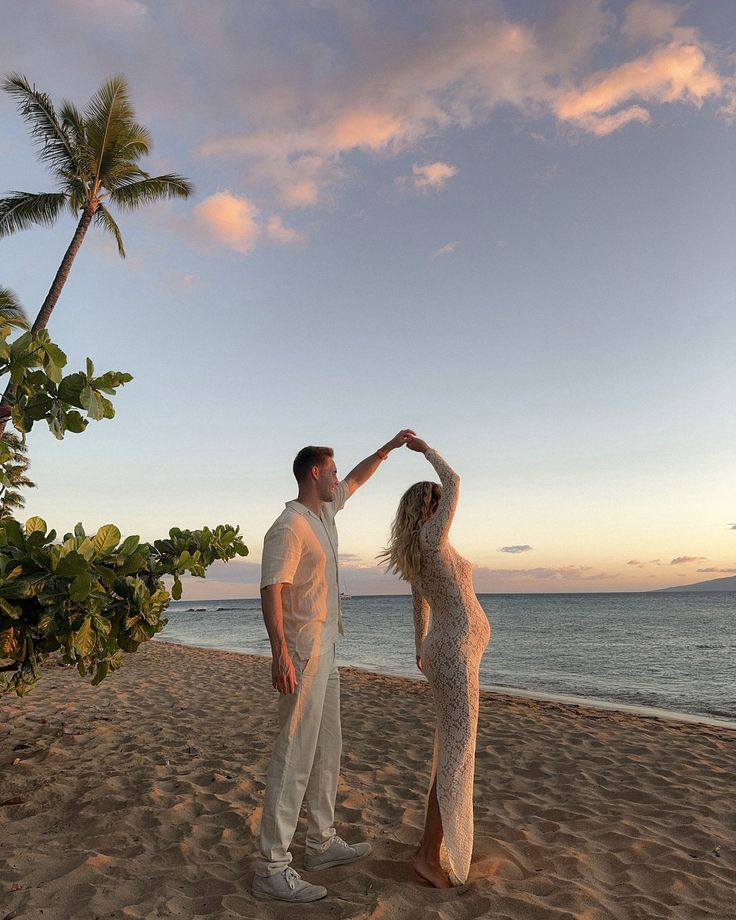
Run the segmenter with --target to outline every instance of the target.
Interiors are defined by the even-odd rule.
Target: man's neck
[[[299,502],[319,517],[321,512],[323,503],[315,493],[313,492],[300,489],[297,498]]]

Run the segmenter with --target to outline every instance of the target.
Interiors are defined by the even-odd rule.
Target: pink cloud
[[[454,177],[457,173],[457,168],[447,163],[437,161],[437,162],[420,165],[416,164],[412,164],[412,171],[413,175],[412,182],[415,188],[423,191],[442,188],[450,178]]]
[[[326,132],[333,149],[338,152],[359,147],[370,150],[380,149],[401,135],[402,126],[400,117],[389,112],[369,111],[355,111],[346,113],[337,119]]]
[[[269,239],[275,242],[286,245],[303,242],[304,239],[303,235],[293,228],[285,226],[281,217],[277,215],[273,215],[269,220],[266,227],[266,233]]]
[[[688,4],[665,3],[658,0],[633,0],[625,10],[621,28],[622,34],[631,41],[644,40],[665,40],[676,38],[683,40],[692,40],[697,34],[695,30],[676,26],[688,8]]]
[[[199,155],[236,158],[243,162],[245,181],[276,195],[284,207],[306,207],[324,203],[358,166],[346,158],[356,150],[375,157],[394,156],[445,132],[483,123],[500,106],[511,106],[530,121],[550,116],[580,131],[602,138],[633,123],[651,124],[656,106],[677,102],[700,106],[708,99],[721,98],[724,112],[733,104],[730,80],[716,69],[717,51],[699,38],[697,30],[677,25],[685,7],[651,0],[635,0],[627,8],[618,33],[615,19],[600,0],[554,4],[554,14],[513,22],[499,5],[439,5],[423,21],[423,29],[409,30],[400,21],[365,4],[360,15],[347,14],[337,3],[329,5],[342,34],[341,43],[312,42],[294,49],[289,63],[272,54],[261,62],[264,76],[252,101],[239,102],[248,128],[209,137],[198,148]],[[440,188],[456,173],[451,165],[439,161],[414,165],[409,181],[422,190]],[[623,61],[591,74],[590,61],[601,48]],[[631,41],[644,44],[644,50],[632,58]],[[386,40],[387,25],[391,27],[391,41]]]
[[[260,232],[257,220],[258,210],[247,198],[235,196],[227,190],[210,196],[194,208],[195,217],[209,237],[233,250],[242,254],[250,254],[256,243]]]
[[[568,565],[559,567],[539,567],[519,569],[499,569],[478,566],[474,570],[481,575],[517,579],[528,578],[536,580],[550,580],[554,581],[567,580],[588,580],[593,581],[620,577],[618,573],[597,573],[589,574],[592,570],[592,566],[584,566]]]
[[[438,249],[433,253],[433,256],[436,257],[445,255],[449,255],[455,252],[460,244],[459,245],[459,241],[450,241]]]
[[[675,565],[688,564],[694,562],[705,561],[706,557],[681,556],[672,559],[670,563],[671,565]]]
[[[569,121],[594,134],[605,135],[632,121],[649,121],[650,113],[639,105],[631,105],[616,112],[612,111],[635,100],[656,103],[689,102],[700,106],[708,97],[720,95],[724,87],[721,78],[707,62],[703,49],[695,45],[683,45],[671,44],[613,69],[593,75],[582,88],[563,93],[554,104],[555,113],[562,120]]]
[[[285,181],[281,186],[281,201],[288,206],[297,207],[303,207],[313,205],[317,203],[319,196],[319,188],[317,183],[312,180],[296,181]]]

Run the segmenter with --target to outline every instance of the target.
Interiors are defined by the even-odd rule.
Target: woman
[[[433,692],[437,719],[432,771],[423,838],[413,864],[417,875],[437,888],[466,882],[473,848],[473,781],[479,698],[479,663],[490,636],[489,622],[473,590],[471,565],[449,544],[448,535],[459,497],[459,478],[439,454],[416,436],[407,442],[407,447],[424,454],[437,473],[443,486],[430,482],[417,482],[403,495],[392,527],[389,547],[380,555],[389,568],[411,583],[418,667],[425,673]],[[446,857],[450,875],[442,868],[441,853]]]

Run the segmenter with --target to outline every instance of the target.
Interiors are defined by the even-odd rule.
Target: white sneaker
[[[306,871],[316,871],[350,863],[369,854],[372,846],[367,842],[361,842],[351,845],[347,843],[340,837],[336,835],[328,840],[318,853],[305,853],[303,866]]]
[[[251,890],[253,897],[262,900],[277,900],[295,903],[303,903],[315,901],[326,897],[328,891],[325,887],[311,884],[301,879],[298,873],[290,867],[286,867],[282,872],[265,877],[255,875]]]

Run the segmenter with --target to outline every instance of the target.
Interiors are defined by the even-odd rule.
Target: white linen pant
[[[334,813],[341,754],[340,696],[339,675],[333,646],[321,655],[304,660],[294,659],[298,683],[294,694],[279,694],[278,711],[280,728],[268,769],[260,838],[261,856],[256,865],[256,873],[265,876],[281,872],[290,864],[292,857],[289,850],[296,828],[302,803],[306,801],[308,822],[305,850],[314,852],[335,834]]]

